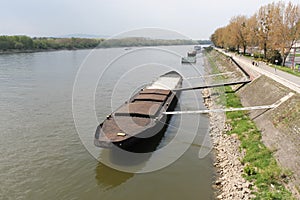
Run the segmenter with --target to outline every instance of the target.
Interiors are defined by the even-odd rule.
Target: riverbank
[[[260,130],[260,126],[257,128],[251,117],[245,112],[231,112],[222,115],[224,119],[220,119],[219,112],[217,115],[211,114],[211,135],[214,141],[214,146],[216,153],[216,159],[215,164],[218,176],[215,184],[218,199],[249,199],[254,198],[254,193],[257,199],[273,198],[284,199],[292,199],[291,193],[285,189],[284,185],[292,191],[287,183],[291,183],[291,174],[287,170],[282,170],[277,163],[273,156],[273,151],[269,150],[269,146],[265,146],[265,141],[261,140],[262,134]],[[204,91],[205,100],[206,105],[210,108],[223,106],[232,107],[242,107],[244,104],[244,99],[254,99],[253,94],[257,94],[257,90],[250,90],[250,86],[263,88],[266,86],[262,85],[257,85],[256,81],[248,86],[246,86],[236,93],[229,87],[217,92],[213,89],[209,91]],[[213,58],[218,58],[213,61],[208,60],[206,66],[213,68],[218,68],[212,73],[231,71],[226,67],[235,68],[226,58],[220,54],[215,54]],[[268,95],[269,99],[273,103],[277,101],[272,96],[270,90]],[[261,105],[267,103],[260,100],[260,104],[250,104],[253,105]],[[260,95],[266,95],[266,91],[261,91]],[[229,78],[239,78],[237,77],[220,77],[224,79]],[[246,92],[248,97],[243,96]],[[212,72],[207,69],[208,73]],[[240,100],[242,97],[242,103]]]
[[[74,50],[81,49],[104,48],[116,48],[137,47],[162,46],[185,45],[198,45],[201,43],[205,44],[207,43],[212,44],[207,41],[201,41],[182,39],[155,39],[140,37],[113,38],[108,39],[98,38],[78,38],[74,37],[70,38],[43,37],[32,37],[21,35],[12,36],[0,35],[0,54],[21,53],[28,53],[49,51],[60,50]]]
[[[259,67],[252,67],[251,62],[247,63],[247,58],[233,56],[242,67],[255,79],[252,83],[241,89],[238,93],[243,106],[263,105],[272,104],[284,96],[292,92],[295,94],[294,96],[275,109],[258,111],[251,111],[249,116],[254,122],[260,132],[262,142],[272,153],[278,164],[283,170],[282,176],[283,177],[283,183],[293,194],[297,199],[300,199],[300,142],[299,138],[300,130],[300,117],[300,103],[299,86],[299,78],[285,73],[278,70],[274,72],[264,65],[260,63]]]
[[[279,179],[297,199],[300,199],[300,142],[299,138],[300,130],[300,95],[295,92],[295,95],[275,109],[267,111],[251,111],[249,116],[255,123],[260,133],[262,142],[272,153],[281,169],[279,175]],[[271,104],[275,102],[279,99],[293,91],[287,88],[265,76],[261,76],[255,80],[251,84],[239,91],[238,95],[239,95],[244,106],[255,105]]]
[[[66,38],[44,37],[34,37],[32,38],[28,36],[22,35],[8,36],[4,35],[0,35],[0,53],[4,54],[5,53],[28,53],[44,51],[63,50],[89,49],[97,47],[104,40],[102,39],[80,38]]]
[[[224,122],[226,118],[224,114],[216,113],[210,113],[210,136],[212,137],[214,150],[216,155],[214,165],[217,169],[217,179],[214,185],[216,192],[217,199],[250,199],[254,197],[251,190],[253,184],[242,177],[243,167],[239,159],[244,156],[242,154],[239,150],[240,142],[238,139],[237,135],[227,135],[223,133],[230,129],[228,127],[224,127]],[[208,109],[213,109],[218,107],[211,98],[211,92],[208,88],[203,91],[203,96],[205,100],[204,104]]]
[[[61,51],[65,51],[63,50],[68,51],[81,50],[90,49],[94,49],[92,48],[74,48],[70,49],[66,48],[61,48],[63,49],[35,49],[27,50],[29,49],[25,50],[26,49],[20,50],[14,49],[8,50],[2,51],[4,50],[0,50],[0,55],[11,54],[27,53],[31,53],[46,52]]]
[[[224,134],[230,130],[230,126],[226,126],[226,117],[225,113],[209,113],[210,121],[210,135],[212,139],[213,143],[213,147],[215,152],[215,158],[214,165],[216,168],[216,180],[213,186],[215,188],[216,194],[217,199],[227,200],[238,199],[236,200],[245,199],[251,199],[255,197],[252,193],[253,189],[253,183],[250,182],[243,178],[243,166],[240,161],[244,154],[240,150],[240,142],[236,134],[230,135]],[[205,106],[210,109],[214,109],[223,108],[222,104],[224,103],[224,90],[220,88],[216,88],[212,89],[206,89],[202,90],[203,97]],[[205,61],[206,72],[209,74],[214,74],[218,73],[217,66],[208,57]],[[211,79],[210,80],[206,80],[209,84],[217,80]],[[223,79],[218,77],[217,79]]]

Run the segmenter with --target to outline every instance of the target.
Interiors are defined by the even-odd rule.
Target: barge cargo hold
[[[97,128],[94,141],[95,146],[105,148],[110,148],[115,145],[123,149],[134,151],[134,146],[141,142],[150,141],[149,139],[154,138],[161,134],[166,129],[170,116],[162,114],[166,111],[172,111],[175,107],[177,103],[180,91],[172,91],[175,89],[181,88],[182,84],[182,77],[179,73],[172,71],[161,76],[155,81],[142,89],[134,95],[126,102],[121,106],[110,114]]]

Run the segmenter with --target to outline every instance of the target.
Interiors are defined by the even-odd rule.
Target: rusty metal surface
[[[140,91],[138,95],[134,96],[129,102],[120,107],[117,111],[113,112],[111,116],[102,123],[97,130],[95,139],[106,144],[111,143],[116,143],[121,142],[133,137],[136,137],[138,134],[143,133],[148,130],[152,130],[158,124],[155,117],[167,109],[169,105],[171,105],[174,99],[174,95],[170,95],[171,91],[167,89],[152,88],[150,89],[144,89]],[[181,83],[182,78],[178,73],[170,72],[160,77],[179,77],[178,83],[175,88],[177,88]],[[98,143],[100,147],[102,147],[101,143]],[[166,101],[169,104],[165,104]]]
[[[136,135],[147,129],[151,123],[152,118],[156,116],[161,110],[164,103],[167,99],[171,91],[170,90],[152,89],[145,89],[138,94],[133,100],[132,102],[125,104],[118,109],[109,119],[105,120],[101,129],[99,140],[105,141],[118,142],[126,139]],[[146,116],[144,117],[131,116],[137,114]]]
[[[153,117],[157,114],[161,107],[162,103],[160,103],[149,101],[136,101],[132,103],[125,104],[115,112],[115,115],[121,116],[120,115],[126,116],[131,115],[138,115],[136,114],[143,115]]]
[[[158,94],[165,95],[169,95],[170,91],[171,90],[156,89],[145,89],[141,91],[140,90],[140,94]]]
[[[135,102],[136,100],[141,101],[141,100],[144,101],[153,101],[164,102],[166,100],[167,96],[163,95],[155,94],[140,94],[134,98]]]
[[[128,138],[137,134],[146,129],[148,124],[150,124],[151,120],[150,118],[134,117],[120,116],[116,116],[118,117],[113,117],[105,121],[102,126],[100,135],[99,140],[109,140],[113,142],[117,142]],[[121,136],[117,134],[120,133],[125,133],[125,136]]]

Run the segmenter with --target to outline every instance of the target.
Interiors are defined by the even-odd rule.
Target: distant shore
[[[45,52],[62,51],[66,50],[67,51],[80,50],[91,49],[95,49],[93,48],[81,48],[69,49],[66,48],[62,49],[36,49],[24,50],[26,49],[21,50],[17,49],[5,50],[6,51],[0,50],[0,55],[8,54],[12,54],[27,53],[32,53]]]
[[[39,38],[35,37],[33,38],[26,36],[21,35],[19,36],[8,36],[2,35],[0,38],[0,54],[23,53],[43,52],[65,50],[93,49],[94,48],[120,48],[133,47],[160,46],[183,45],[192,45],[211,44],[211,42],[207,40],[199,40],[177,39],[155,39],[140,37],[119,38],[105,39],[100,38],[96,39],[86,38],[61,38],[43,37]]]

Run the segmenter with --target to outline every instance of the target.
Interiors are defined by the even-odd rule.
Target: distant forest
[[[201,39],[200,41],[194,40],[189,40],[177,39],[173,40],[159,39],[155,39],[140,37],[131,37],[133,38],[129,38],[111,39],[102,41],[99,46],[100,48],[119,47],[139,46],[155,46],[182,45],[191,45],[208,44],[212,44],[210,41],[206,40],[202,41]]]
[[[38,37],[31,38],[27,36],[0,36],[0,50],[2,51],[17,50],[49,50],[70,49],[74,49],[93,48],[98,46],[103,39],[95,39],[73,38],[36,38]]]
[[[17,36],[0,36],[0,52],[19,52],[51,50],[56,50],[67,49],[71,50],[76,49],[101,48],[120,47],[143,46],[148,46],[171,45],[189,45],[208,44],[212,43],[208,40],[202,40],[198,41],[194,40],[170,40],[154,39],[139,37],[128,38],[114,39],[98,39],[76,38],[57,38],[39,37]]]

